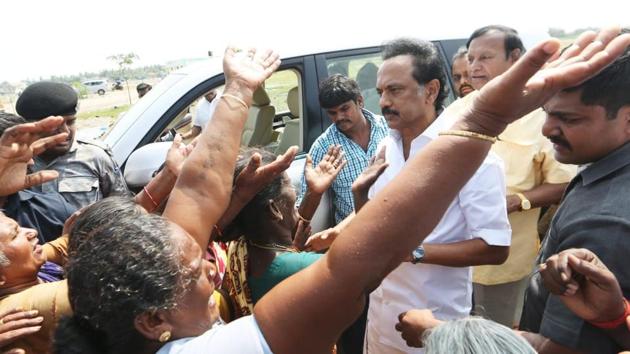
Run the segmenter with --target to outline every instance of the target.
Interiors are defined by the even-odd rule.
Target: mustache
[[[459,92],[460,94],[463,93],[464,89],[469,88],[467,89],[474,90],[474,89],[471,85],[467,84],[462,84],[459,89]]]
[[[393,109],[386,107],[384,108],[382,108],[382,114],[385,115],[387,114],[399,116],[400,114],[399,112]]]
[[[553,143],[562,146],[570,150],[572,149],[571,146],[568,141],[556,136],[554,136],[547,138]]]

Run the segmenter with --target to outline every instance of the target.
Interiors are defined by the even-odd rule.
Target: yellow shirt
[[[9,310],[15,308],[20,308],[23,310],[31,310],[35,309],[39,311],[39,315],[44,318],[40,331],[17,340],[8,347],[13,348],[19,348],[24,349],[27,354],[36,354],[51,353],[50,347],[56,326],[61,317],[72,315],[72,311],[69,303],[67,282],[64,280],[49,283],[39,284],[15,294],[10,295],[0,300],[0,311]]]
[[[553,156],[553,148],[551,143],[543,136],[541,132],[546,116],[542,109],[538,109],[509,125],[505,131],[499,136],[500,140],[494,144],[491,151],[503,159],[506,175],[507,195],[526,191],[545,183],[568,183],[578,170],[575,165],[567,165],[557,162]],[[539,247],[539,239],[537,229],[537,224],[540,214],[540,207],[526,211],[514,212],[508,215],[512,230],[512,238],[509,256],[504,264],[495,266],[489,265],[474,267],[473,281],[485,285],[494,285],[517,281],[526,277],[531,273]],[[454,119],[470,106],[477,92],[473,92],[450,105],[444,112]]]

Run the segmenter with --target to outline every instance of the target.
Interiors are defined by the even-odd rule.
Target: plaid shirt
[[[378,146],[381,140],[388,135],[388,127],[386,121],[382,116],[376,115],[362,108],[363,114],[370,124],[370,138],[366,152],[360,146],[336,128],[335,123],[328,127],[316,140],[313,144],[309,152],[313,160],[313,166],[316,166],[322,159],[331,145],[340,145],[345,155],[347,162],[346,166],[342,169],[332,185],[333,197],[333,202],[335,210],[335,219],[337,224],[354,211],[353,195],[351,189],[352,184],[368,165],[371,158],[376,154]],[[302,199],[307,188],[304,176],[302,176],[301,190],[297,200],[296,205],[300,205]]]

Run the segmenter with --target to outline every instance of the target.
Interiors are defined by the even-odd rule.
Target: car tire
[[[105,90],[101,89],[100,88],[97,92],[99,96],[100,95],[101,96],[105,94]]]

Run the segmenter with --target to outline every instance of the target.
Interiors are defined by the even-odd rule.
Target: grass
[[[103,109],[98,110],[89,112],[80,112],[77,116],[78,119],[88,119],[96,117],[108,117],[117,118],[120,113],[128,110],[130,106],[129,104],[125,104],[127,105],[115,106],[111,108]]]

